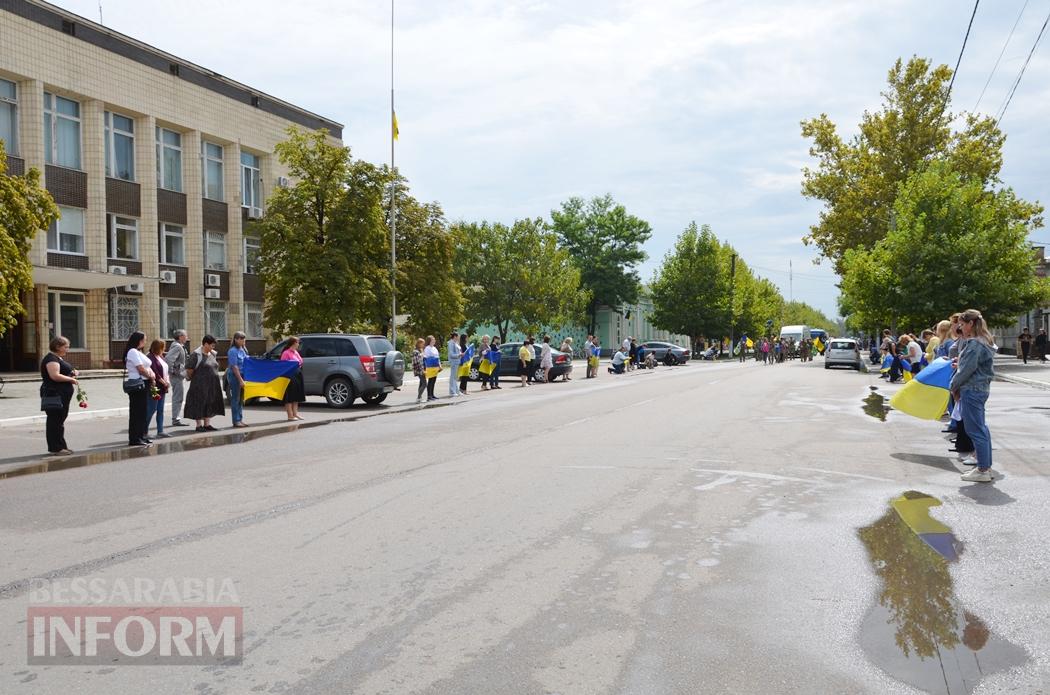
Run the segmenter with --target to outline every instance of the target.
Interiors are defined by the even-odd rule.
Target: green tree
[[[809,153],[818,160],[816,168],[803,168],[803,195],[825,203],[818,224],[812,226],[803,241],[817,246],[822,256],[831,260],[841,275],[846,251],[856,248],[871,249],[893,226],[892,208],[901,183],[933,161],[947,161],[964,178],[988,185],[998,182],[1004,137],[991,118],[966,114],[962,129],[952,132],[951,125],[956,116],[948,111],[948,87],[952,71],[945,65],[931,67],[931,61],[913,56],[906,64],[899,58],[888,74],[888,89],[882,93],[882,109],[864,114],[857,134],[847,141],[838,134],[836,125],[825,114],[801,123],[803,137],[813,140]]]
[[[543,326],[556,326],[574,322],[581,317],[588,298],[586,291],[581,291],[580,273],[567,251],[559,246],[558,239],[540,219],[516,220],[510,227],[499,223],[459,223],[455,228],[459,241],[457,266],[464,289],[469,329],[488,322],[496,326],[502,340],[506,340],[509,331],[536,332]]]
[[[405,178],[398,176],[396,197],[397,301],[399,314],[408,314],[407,328],[414,335],[446,335],[463,320],[464,299],[460,279],[456,276],[453,265],[457,243],[456,235],[450,228],[438,202],[422,203],[411,196]],[[376,311],[377,323],[387,326],[391,304],[388,292],[384,294]],[[382,247],[376,251],[384,258],[390,258],[388,229]],[[389,192],[384,201],[385,209],[390,210]]]
[[[58,209],[51,196],[40,184],[40,172],[33,167],[23,176],[6,176],[7,160],[4,142],[0,139],[0,269],[0,337],[26,312],[22,302],[22,295],[33,288],[32,271],[29,255],[33,240],[40,230],[47,229],[59,216]]]
[[[819,328],[832,333],[836,330],[837,322],[817,309],[803,302],[791,301],[783,304],[783,311],[780,318],[780,326],[791,325],[805,325],[811,328]]]
[[[551,211],[552,227],[562,245],[569,253],[580,272],[582,287],[590,293],[586,310],[589,318],[589,333],[596,330],[598,308],[602,306],[617,307],[621,304],[636,301],[640,288],[640,281],[635,267],[647,258],[642,246],[651,236],[651,227],[647,222],[627,212],[623,205],[616,204],[610,194],[587,201],[575,196],[562,204],[561,210]]]
[[[269,326],[280,334],[322,331],[376,330],[378,306],[382,297],[389,296],[389,265],[381,250],[388,247],[382,202],[384,189],[389,179],[384,171],[366,162],[351,159],[349,148],[332,144],[325,131],[306,132],[290,127],[288,140],[275,146],[276,155],[296,182],[292,187],[276,190],[260,225],[261,247],[258,270],[265,287]]]
[[[1041,223],[1041,206],[1019,199],[1011,189],[987,191],[980,181],[962,176],[946,163],[934,163],[925,171],[915,174],[903,185],[894,206],[897,226],[870,250],[857,249],[846,252],[842,287],[845,301],[863,325],[900,324],[916,329],[932,325],[955,311],[971,307],[979,308],[991,325],[1009,325],[1018,315],[1050,300],[1047,280],[1035,277],[1033,252],[1026,240],[1029,233]]]

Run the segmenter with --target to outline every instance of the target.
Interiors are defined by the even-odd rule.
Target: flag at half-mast
[[[399,129],[396,111],[392,110],[392,136],[393,140],[399,140]]]
[[[291,360],[271,360],[259,359],[248,357],[242,369],[242,376],[245,382],[242,393],[245,400],[258,397],[267,397],[275,399],[283,399],[287,387],[299,367],[299,363]]]
[[[460,365],[458,369],[458,375],[460,378],[469,377],[470,370],[475,352],[475,347],[472,345],[467,348],[462,355],[460,359]]]

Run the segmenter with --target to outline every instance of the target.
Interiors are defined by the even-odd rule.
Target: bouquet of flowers
[[[150,384],[150,395],[153,400],[161,400],[161,395],[160,391],[156,385],[157,384]]]
[[[85,409],[89,407],[86,392],[77,383],[76,397],[79,407]]]

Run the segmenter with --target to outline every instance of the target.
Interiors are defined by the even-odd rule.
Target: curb
[[[85,420],[100,419],[128,415],[128,407],[107,409],[91,410],[90,409],[86,412],[73,412],[72,407],[66,422]],[[12,427],[46,423],[46,414],[0,419],[0,429],[7,427]]]
[[[1050,390],[1050,383],[1009,375],[1002,375],[1000,374],[995,376],[995,380],[1019,384],[1042,390]]]

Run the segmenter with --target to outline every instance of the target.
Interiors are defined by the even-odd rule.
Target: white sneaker
[[[968,482],[991,482],[993,479],[990,469],[981,471],[979,468],[975,468],[961,475],[961,479]]]
[[[965,465],[976,465],[977,461],[975,454],[971,453],[960,453],[957,460]]]

